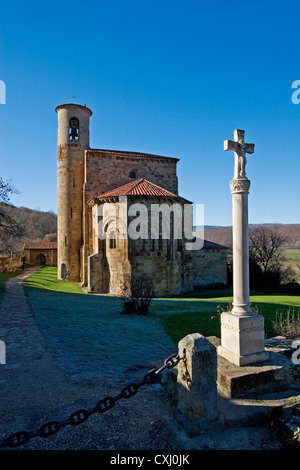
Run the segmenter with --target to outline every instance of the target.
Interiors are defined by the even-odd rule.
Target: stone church
[[[199,243],[199,239],[187,237],[186,226],[192,234],[191,202],[178,195],[177,158],[128,151],[91,149],[89,143],[89,120],[93,112],[86,106],[71,103],[57,106],[58,124],[57,167],[58,213],[58,278],[79,282],[91,292],[120,295],[124,280],[145,273],[153,280],[157,295],[166,296],[192,291],[197,287],[227,282],[227,248],[207,241]]]

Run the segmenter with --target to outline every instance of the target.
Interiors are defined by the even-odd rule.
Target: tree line
[[[0,178],[0,252],[6,252],[11,250],[15,251],[19,251],[22,247],[25,241],[31,240],[48,242],[57,240],[57,216],[52,212],[47,212],[30,209],[23,207],[16,207],[11,204],[10,199],[11,195],[18,192],[13,186],[11,181],[6,181]]]

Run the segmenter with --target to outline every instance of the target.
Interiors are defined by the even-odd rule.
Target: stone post
[[[177,406],[179,411],[187,418],[192,421],[208,422],[217,419],[217,356],[215,346],[211,343],[203,336],[198,333],[188,335],[179,342],[179,353],[180,357],[185,357],[185,359],[180,361],[178,365],[177,383],[178,393],[178,401]]]
[[[239,366],[266,360],[268,356],[264,344],[264,317],[252,312],[249,297],[249,251],[248,228],[248,195],[251,181],[246,177],[246,153],[254,153],[254,144],[245,144],[244,139],[244,130],[236,130],[234,133],[235,141],[226,140],[224,144],[224,150],[234,150],[235,156],[234,178],[230,183],[233,208],[233,225],[232,229],[233,237],[233,307],[231,312],[226,312],[221,315],[221,345],[218,349],[218,354]]]

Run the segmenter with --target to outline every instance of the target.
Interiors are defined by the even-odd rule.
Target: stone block
[[[267,360],[269,354],[265,351],[264,338],[264,320],[263,316],[256,314],[239,316],[225,311],[221,316],[221,345],[218,349],[218,354],[225,358],[229,361],[239,366]]]
[[[185,359],[180,361],[178,365],[177,383],[178,389],[178,409],[188,420],[195,421],[206,422],[211,421],[217,418],[217,359],[216,348],[212,343],[199,333],[195,333],[187,336],[179,342],[179,353],[180,357],[185,357]]]

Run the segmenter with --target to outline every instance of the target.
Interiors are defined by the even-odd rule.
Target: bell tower
[[[92,114],[91,110],[85,106],[72,103],[57,106],[55,110],[58,116],[57,172],[58,221],[58,278],[80,282],[80,251],[83,241],[83,225],[82,221],[83,213],[84,157],[85,150],[89,149],[89,119]]]

